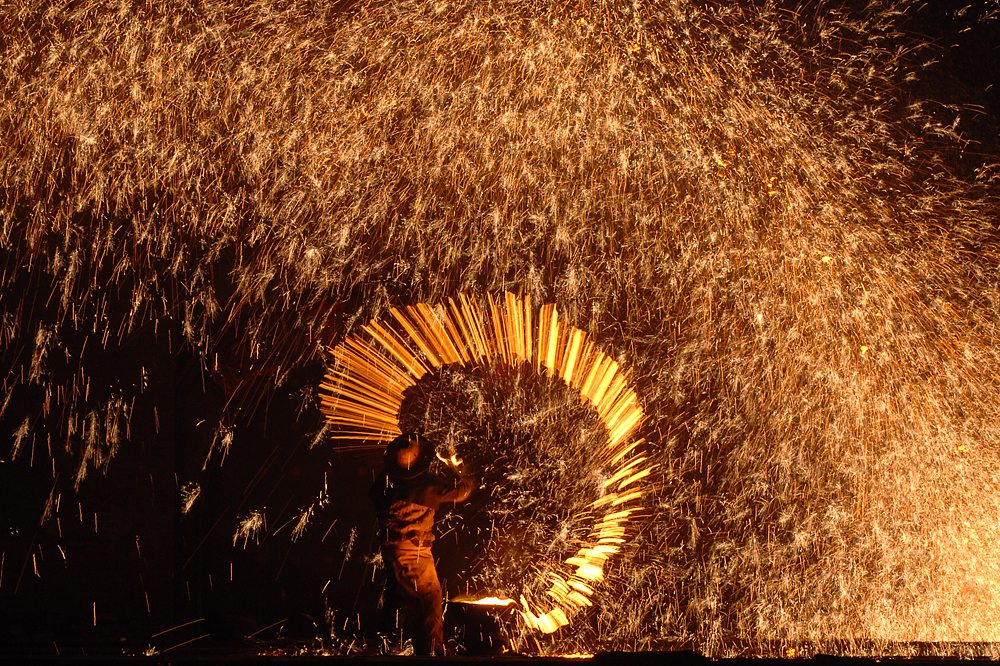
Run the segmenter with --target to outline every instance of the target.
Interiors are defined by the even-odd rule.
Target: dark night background
[[[85,350],[97,386],[145,387],[129,421],[130,434],[104,472],[91,472],[75,494],[62,493],[57,519],[38,524],[53,482],[44,442],[32,442],[33,451],[9,463],[7,453],[14,442],[0,442],[0,646],[0,656],[23,650],[77,654],[85,645],[139,652],[151,646],[163,649],[206,634],[219,642],[253,636],[262,641],[329,635],[329,618],[344,636],[359,616],[370,617],[378,589],[365,558],[372,553],[374,515],[368,505],[367,491],[378,456],[370,451],[336,451],[329,441],[311,446],[323,422],[310,397],[323,372],[319,364],[294,368],[278,390],[247,396],[241,410],[225,404],[242,378],[274,370],[257,368],[244,358],[223,358],[215,371],[179,343],[179,322],[171,321],[174,340],[148,324],[117,347]],[[933,99],[966,107],[963,130],[974,141],[955,160],[959,173],[968,176],[990,156],[998,155],[999,3],[933,2],[905,20],[904,27],[934,43],[939,58],[915,89]],[[13,432],[24,415],[41,408],[42,395],[16,394],[1,420],[0,432]],[[269,522],[257,541],[233,543],[237,523],[257,508],[265,508]],[[222,465],[217,451],[205,465],[222,415],[234,413],[233,444]],[[292,541],[290,521],[325,488],[329,492],[302,538]],[[50,284],[8,284],[8,289],[19,289],[40,312],[49,307]],[[192,480],[200,485],[201,494],[188,514],[182,514],[179,488]],[[156,634],[191,621],[195,624],[161,635]],[[353,546],[344,550],[353,530]]]

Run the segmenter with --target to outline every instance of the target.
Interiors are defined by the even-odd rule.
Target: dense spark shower
[[[561,319],[553,303],[534,310],[530,299],[507,292],[501,302],[487,295],[485,311],[476,300],[461,294],[436,308],[424,303],[390,310],[396,325],[374,321],[362,327],[364,335],[351,336],[331,350],[334,361],[326,377],[320,401],[335,438],[388,440],[401,433],[398,423],[406,392],[433,369],[453,364],[525,364],[562,380],[593,405],[607,431],[607,441],[597,461],[607,469],[600,496],[587,507],[586,514],[597,514],[586,544],[561,564],[570,565],[572,573],[561,573],[553,567],[535,564],[550,584],[547,594],[556,606],[542,610],[531,606],[522,592],[522,618],[529,627],[549,634],[568,624],[573,612],[592,605],[593,584],[603,579],[605,562],[626,542],[628,518],[642,510],[642,483],[654,470],[634,433],[641,428],[644,416],[637,394],[615,360],[604,354],[584,332]]]
[[[783,644],[850,654],[895,651],[904,642],[929,641],[944,653],[1000,639],[1000,321],[996,117],[972,91],[939,84],[948,50],[908,31],[935,3],[875,2],[856,9],[819,3],[705,3],[688,0],[545,2],[538,0],[363,0],[315,6],[266,0],[122,5],[101,0],[57,4],[17,0],[0,6],[0,430],[4,501],[18,506],[0,560],[0,607],[15,614],[86,555],[85,539],[116,538],[114,511],[139,496],[149,508],[128,538],[148,543],[183,510],[180,526],[224,525],[221,547],[252,551],[284,526],[296,545],[337,540],[345,562],[365,555],[347,515],[332,516],[326,495],[296,517],[252,494],[293,448],[324,437],[289,427],[320,413],[317,393],[303,389],[300,410],[275,427],[294,435],[254,435],[269,407],[295,389],[297,369],[322,366],[328,344],[367,338],[363,326],[416,303],[445,303],[450,294],[521,291],[535,303],[555,303],[566,326],[586,332],[612,358],[628,359],[630,382],[642,397],[652,488],[627,548],[608,561],[588,609],[538,649],[563,652],[690,646],[712,655],[779,653]],[[546,454],[566,462],[593,449],[586,411],[521,375],[458,382],[445,372],[421,417],[424,427],[447,437],[455,422],[543,429]],[[253,443],[266,450],[249,483],[227,485],[229,514],[206,516],[218,478]],[[102,626],[115,611],[100,581],[78,573],[80,624]],[[121,464],[151,483],[112,503],[99,492]],[[959,32],[996,24],[995,11],[974,6],[948,15]],[[155,574],[142,568],[154,547],[114,550],[148,587]],[[184,572],[186,600],[234,575]],[[186,433],[191,448],[168,474],[153,475],[172,450]],[[532,479],[524,478],[511,520],[528,516]],[[142,592],[130,617],[170,605]],[[511,463],[528,458],[528,437],[517,437]],[[331,489],[345,467],[331,463]]]

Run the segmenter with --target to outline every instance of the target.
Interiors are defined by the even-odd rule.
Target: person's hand
[[[436,457],[446,465],[455,471],[459,470],[463,463],[462,459],[458,458],[457,453],[450,447],[443,455],[440,450],[436,452]]]

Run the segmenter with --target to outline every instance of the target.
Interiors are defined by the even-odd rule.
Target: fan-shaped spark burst
[[[434,307],[425,303],[392,309],[393,322],[371,322],[362,327],[363,334],[352,335],[331,350],[333,361],[322,387],[321,405],[329,424],[335,428],[331,437],[339,440],[361,438],[386,441],[401,433],[398,422],[405,392],[433,369],[455,364],[527,364],[569,385],[595,408],[609,435],[600,462],[608,468],[601,495],[588,509],[599,516],[589,532],[590,542],[562,563],[568,574],[550,567],[548,594],[555,606],[540,613],[521,595],[521,616],[528,626],[548,634],[569,623],[572,612],[592,605],[593,584],[604,578],[604,564],[628,538],[628,518],[641,510],[642,482],[655,468],[642,453],[643,439],[634,439],[645,418],[637,394],[617,362],[599,349],[584,331],[569,324],[552,303],[534,309],[529,297],[506,292],[501,300],[488,295],[484,307],[464,293]]]

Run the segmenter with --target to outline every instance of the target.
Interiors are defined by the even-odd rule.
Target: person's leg
[[[427,547],[421,551],[418,557],[418,570],[417,585],[420,610],[421,628],[421,654],[432,654],[440,656],[445,655],[443,636],[443,625],[442,592],[431,550]]]
[[[391,649],[401,649],[403,641],[403,625],[407,600],[407,595],[400,589],[399,576],[396,571],[395,560],[395,550],[390,547],[384,547],[382,551],[385,576],[385,585],[383,591],[381,603],[382,614],[381,612],[379,632],[387,642],[387,647]]]
[[[396,547],[393,559],[393,569],[399,589],[406,600],[407,619],[406,623],[412,632],[415,654],[444,654],[443,631],[442,594],[430,547],[419,547],[403,544]]]

